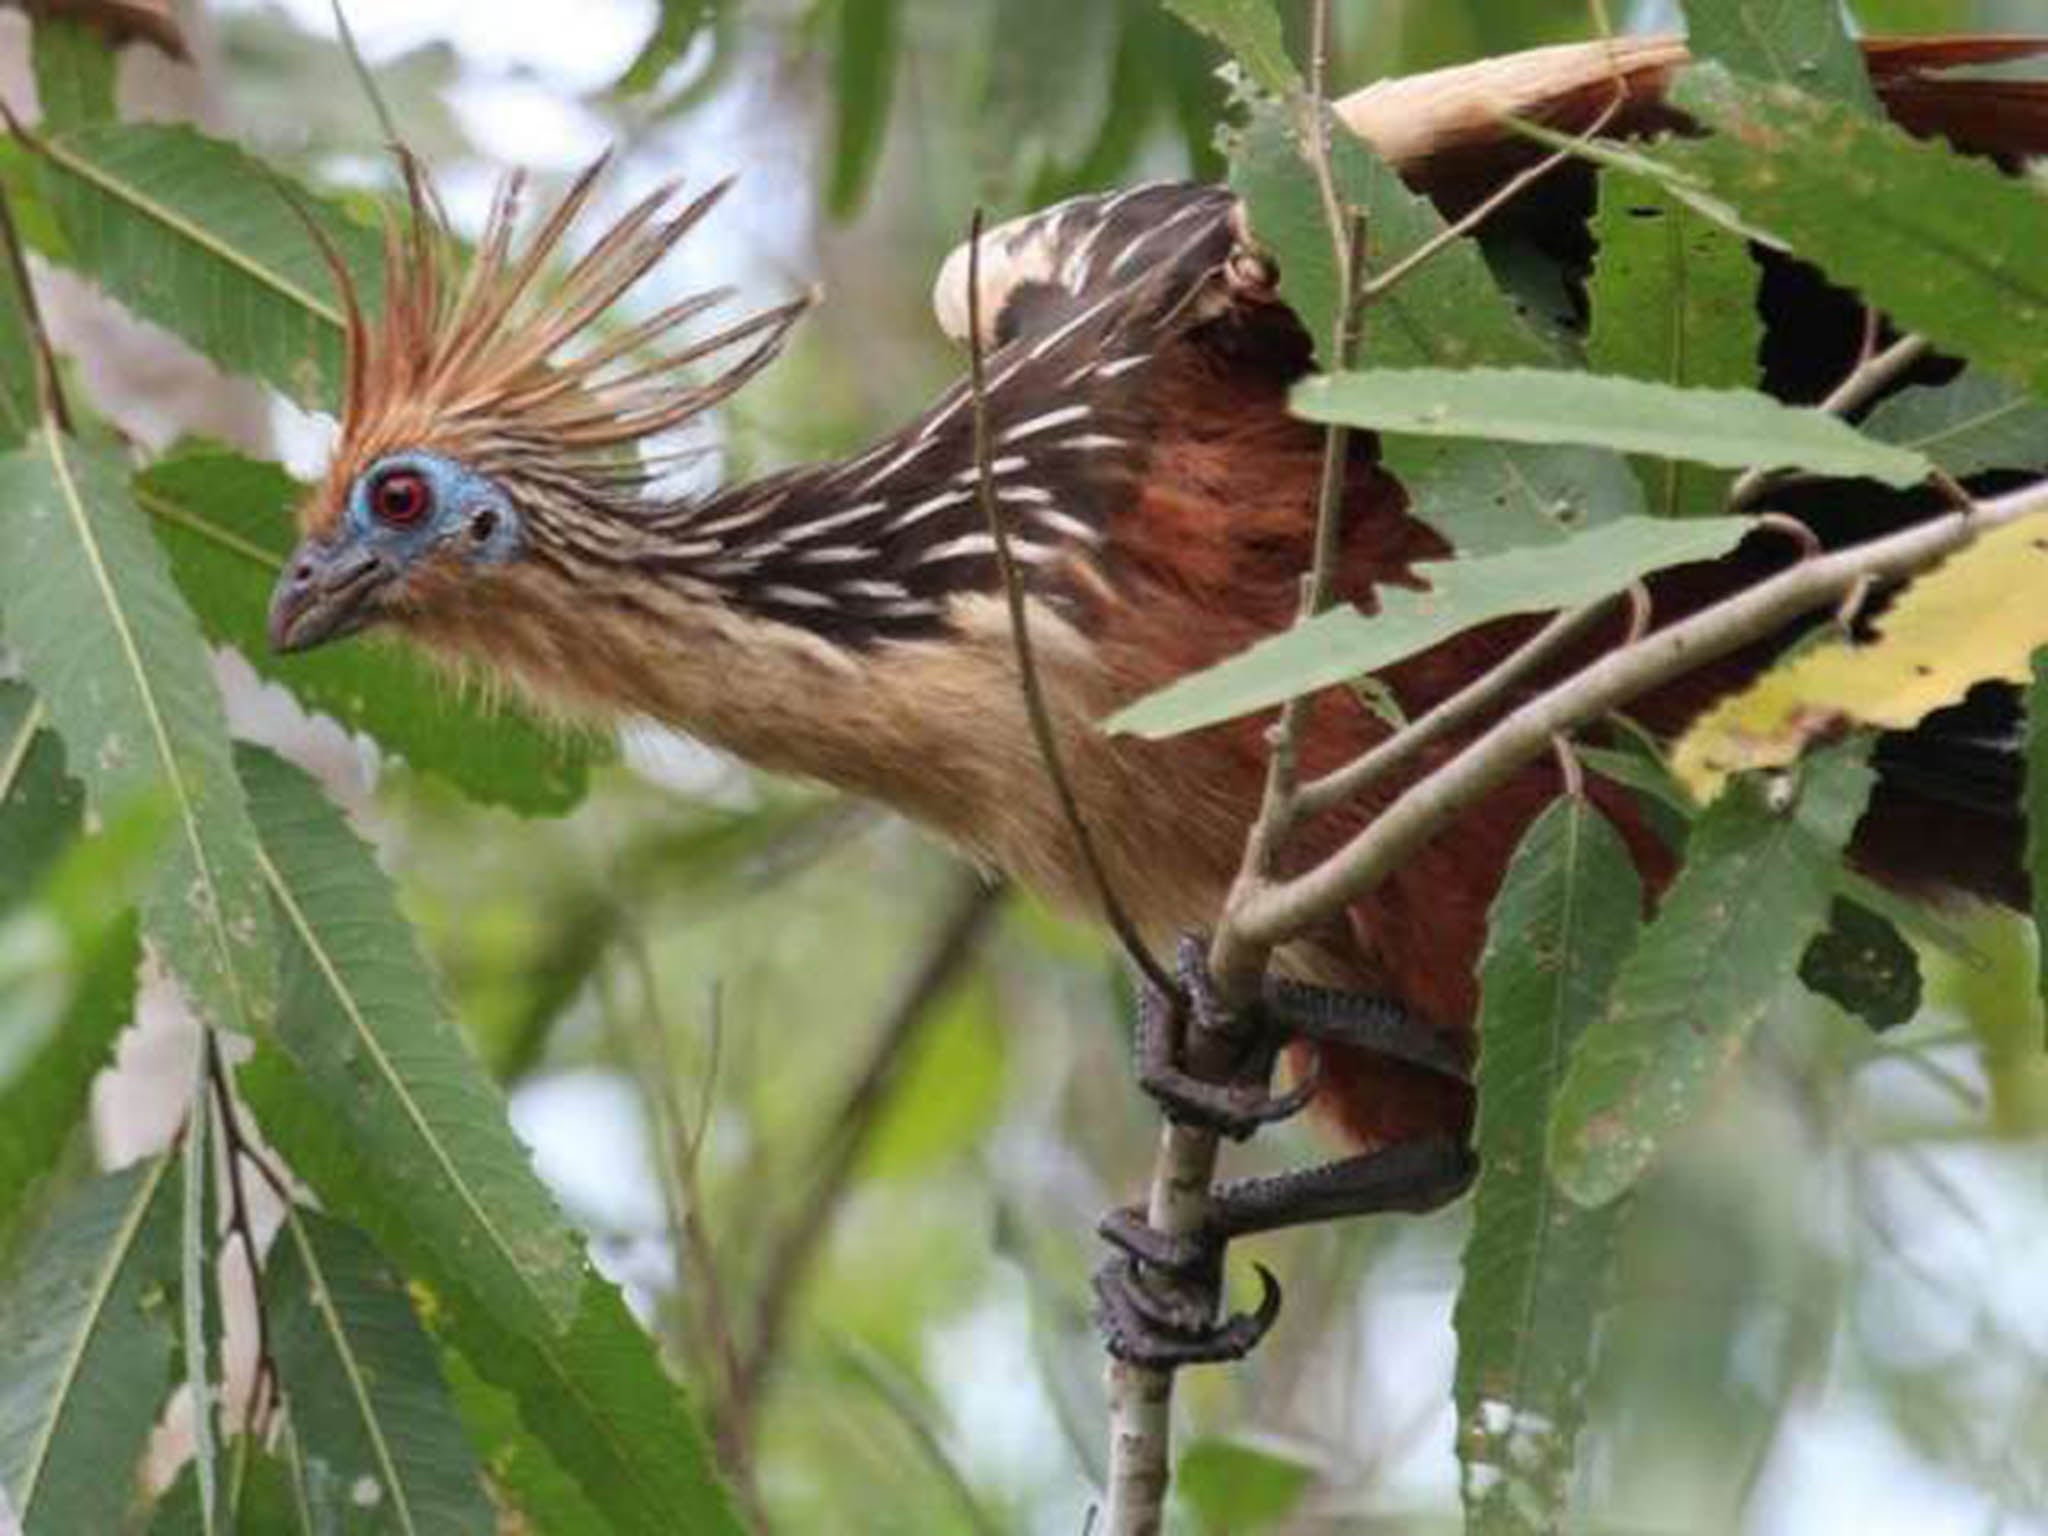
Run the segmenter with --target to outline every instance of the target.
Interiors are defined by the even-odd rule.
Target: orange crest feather
[[[500,182],[482,235],[466,265],[429,184],[413,157],[402,152],[409,216],[385,225],[383,312],[366,320],[348,272],[327,247],[344,300],[347,356],[341,434],[313,520],[335,517],[355,476],[376,457],[406,447],[438,447],[488,470],[538,452],[553,462],[605,460],[608,473],[620,472],[619,450],[673,428],[723,400],[771,361],[808,299],[761,311],[683,346],[646,354],[682,326],[730,297],[729,288],[691,295],[569,357],[562,354],[709,213],[731,184],[725,180],[677,208],[677,184],[665,183],[626,212],[556,279],[543,275],[592,197],[609,155],[586,167],[523,243],[516,236],[527,178],[515,171]],[[736,348],[742,349],[707,382],[684,383],[683,370]]]

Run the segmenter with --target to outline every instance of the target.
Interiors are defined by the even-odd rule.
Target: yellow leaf
[[[1808,745],[1855,725],[1908,730],[1932,711],[1959,701],[1978,681],[2027,681],[2031,654],[2048,643],[2048,511],[1996,528],[1905,588],[1880,621],[1878,638],[1863,645],[1835,639],[1804,650],[1696,719],[1675,750],[1672,767],[1691,793],[1703,803],[1715,798],[1733,772],[1791,764]]]

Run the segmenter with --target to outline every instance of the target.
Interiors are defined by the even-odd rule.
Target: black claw
[[[1098,1222],[1098,1235],[1123,1254],[1149,1267],[1189,1282],[1207,1277],[1213,1283],[1220,1270],[1222,1245],[1212,1233],[1170,1235],[1149,1225],[1139,1207],[1127,1206],[1112,1210]]]
[[[1191,1075],[1181,1064],[1188,1031],[1187,1020],[1177,1001],[1148,986],[1141,995],[1138,1018],[1139,1085],[1173,1121],[1214,1131],[1235,1140],[1245,1140],[1265,1126],[1296,1116],[1315,1096],[1319,1078],[1315,1071],[1289,1091],[1275,1095],[1267,1087],[1285,1036],[1268,1031],[1260,1014],[1236,1015],[1223,1008],[1209,983],[1201,941],[1184,936],[1177,952],[1177,967],[1195,1027],[1240,1042],[1245,1056],[1232,1081],[1214,1082]]]
[[[1170,1370],[1190,1365],[1234,1362],[1247,1356],[1271,1329],[1279,1313],[1283,1294],[1275,1276],[1263,1265],[1255,1266],[1262,1285],[1262,1296],[1254,1312],[1233,1314],[1219,1323],[1189,1317],[1182,1308],[1162,1302],[1129,1259],[1115,1259],[1098,1271],[1093,1282],[1098,1301],[1097,1316],[1109,1352],[1121,1361],[1153,1369]]]

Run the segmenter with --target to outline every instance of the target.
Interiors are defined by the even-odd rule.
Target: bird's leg
[[[1277,1318],[1281,1291],[1271,1274],[1260,1267],[1263,1295],[1256,1310],[1217,1320],[1225,1248],[1232,1237],[1356,1215],[1434,1210],[1467,1188],[1477,1165],[1463,1138],[1430,1135],[1308,1169],[1224,1183],[1212,1192],[1209,1220],[1200,1232],[1177,1236],[1155,1230],[1136,1207],[1114,1211],[1100,1224],[1101,1235],[1120,1251],[1095,1276],[1099,1320],[1111,1353],[1159,1369],[1243,1358]],[[1316,1091],[1315,1073],[1285,1094],[1271,1094],[1268,1081],[1279,1052],[1291,1039],[1351,1046],[1463,1079],[1464,1063],[1450,1043],[1390,1002],[1269,979],[1255,1008],[1233,1015],[1214,997],[1199,940],[1180,944],[1178,970],[1194,1023],[1239,1043],[1237,1071],[1224,1083],[1197,1079],[1180,1064],[1189,1022],[1172,1002],[1149,987],[1141,999],[1138,1036],[1141,1084],[1171,1118],[1239,1139],[1299,1111]]]

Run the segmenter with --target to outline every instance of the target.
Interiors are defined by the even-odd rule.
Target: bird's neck
[[[858,458],[771,476],[689,504],[586,507],[575,539],[537,552],[525,601],[484,603],[431,638],[516,678],[544,701],[585,720],[653,719],[703,739],[768,770],[805,777],[883,801],[984,848],[975,817],[1035,779],[992,540],[976,495],[971,446],[943,431],[894,438]],[[1016,531],[1013,546],[1048,600],[1033,603],[1034,637],[1062,719],[1080,736],[1103,707],[1088,646],[1050,591],[1052,565],[1072,541],[1058,530],[1051,492],[1022,474],[1022,455],[998,458],[993,486]]]

